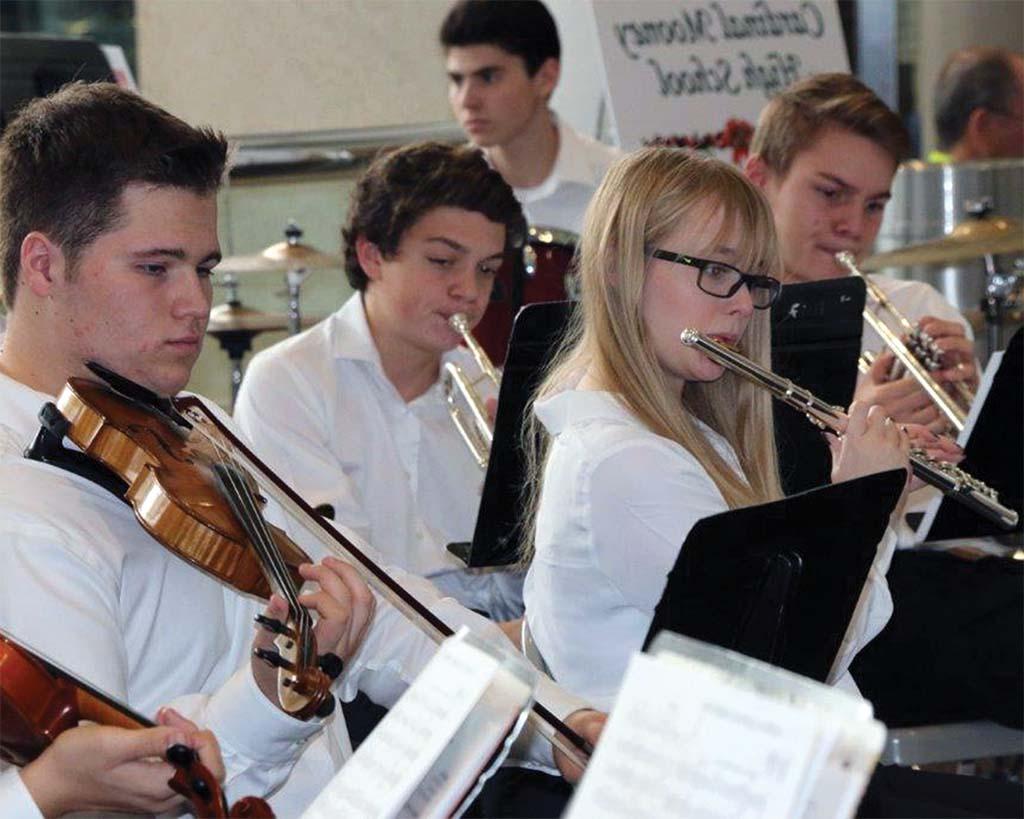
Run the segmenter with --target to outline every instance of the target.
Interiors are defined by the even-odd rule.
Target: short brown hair
[[[366,290],[368,279],[357,258],[356,241],[360,236],[377,246],[385,257],[395,254],[405,232],[429,211],[439,207],[453,207],[480,213],[492,222],[504,224],[506,231],[506,252],[521,245],[525,237],[526,225],[522,210],[511,189],[498,172],[491,168],[479,150],[466,145],[452,146],[436,142],[424,142],[403,147],[378,157],[359,179],[352,199],[346,225],[341,229],[345,251],[345,269],[349,284],[358,291]]]
[[[897,164],[911,155],[909,135],[901,119],[869,88],[849,73],[829,73],[811,76],[788,87],[775,96],[761,112],[750,149],[751,154],[759,155],[772,171],[785,176],[799,152],[811,146],[821,131],[829,127],[844,129],[871,140],[889,154]]]
[[[0,142],[0,260],[5,304],[13,308],[17,288],[21,244],[28,233],[41,230],[62,248],[71,271],[85,248],[116,224],[120,216],[121,195],[128,184],[138,182],[181,188],[205,195],[219,188],[226,164],[227,146],[224,136],[209,129],[196,129],[134,93],[111,83],[69,83],[49,96],[29,102],[7,127]]]

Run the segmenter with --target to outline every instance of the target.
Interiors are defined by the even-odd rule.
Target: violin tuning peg
[[[260,648],[256,648],[253,652],[255,656],[262,660],[272,667],[277,668],[283,668],[293,670],[294,668],[293,664],[284,658],[276,651]]]
[[[318,660],[318,664],[321,670],[332,680],[337,679],[343,670],[344,666],[343,660],[337,655],[333,653],[326,653],[319,656]]]
[[[170,763],[179,767],[186,767],[192,764],[196,758],[195,752],[187,746],[182,744],[175,744],[168,747],[165,753],[166,758]]]
[[[211,791],[206,781],[198,777],[194,777],[191,783],[193,793],[203,800],[209,800],[211,797]]]
[[[291,635],[291,630],[285,624],[278,620],[262,614],[257,614],[254,619],[257,624],[266,630],[276,634],[286,634]]]

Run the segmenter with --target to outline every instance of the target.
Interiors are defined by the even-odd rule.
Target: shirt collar
[[[646,425],[632,413],[614,392],[575,389],[571,387],[534,404],[534,413],[552,436],[556,436],[572,426],[593,421],[605,421],[623,424],[646,430]],[[717,449],[732,450],[726,439],[698,418],[690,416],[697,427]]]
[[[331,335],[331,353],[335,359],[370,362],[383,376],[383,368],[379,353],[369,328],[365,307],[361,292],[357,291],[329,319],[329,331]],[[460,345],[442,354],[440,366],[452,360],[466,369],[469,354]],[[430,395],[439,390],[440,377],[424,395]],[[421,396],[412,402],[420,401]],[[471,367],[476,368],[475,361]]]
[[[361,291],[356,291],[330,319],[330,330],[332,338],[331,348],[334,358],[367,361],[380,365],[380,357],[369,328]]]
[[[539,192],[546,194],[563,182],[574,182],[588,185],[593,183],[593,172],[586,161],[586,150],[578,133],[568,125],[554,112],[549,111],[552,121],[558,130],[559,144],[554,165],[547,178],[536,186],[528,188],[515,188],[517,195]],[[486,160],[492,164],[486,149],[481,149]]]
[[[603,391],[568,389],[535,403],[534,412],[550,434],[557,436],[570,426],[595,420],[613,421],[636,426],[642,426],[638,419],[622,404],[615,394]]]
[[[558,129],[559,135],[559,147],[554,166],[549,178],[562,182],[574,182],[588,185],[593,183],[593,169],[588,165],[586,147],[582,143],[581,137],[552,111],[553,120]]]

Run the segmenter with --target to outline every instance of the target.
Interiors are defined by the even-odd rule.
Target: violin
[[[313,562],[282,530],[267,523],[260,512],[265,502],[254,482],[215,439],[192,433],[191,424],[142,388],[123,379],[122,389],[140,391],[141,400],[130,400],[95,381],[72,377],[60,395],[55,410],[51,404],[43,409],[44,428],[29,454],[49,462],[60,454],[52,448],[66,436],[90,458],[104,466],[108,487],[124,486],[118,496],[132,507],[139,522],[160,543],[181,558],[239,591],[265,598],[275,591],[287,602],[289,613],[285,622],[259,615],[257,623],[274,634],[275,650],[255,649],[256,656],[277,670],[277,704],[285,713],[302,720],[330,715],[336,702],[330,690],[332,679],[340,673],[340,661],[334,654],[317,655],[311,614],[297,601],[303,580],[298,572],[298,564]],[[121,377],[99,368],[115,380]]]
[[[197,397],[162,398],[143,387],[90,361],[88,367],[106,383],[74,377],[67,382],[54,405],[47,405],[39,416],[44,425],[28,456],[87,474],[130,504],[143,527],[166,547],[195,566],[242,591],[264,596],[270,587],[282,593],[289,605],[289,621],[283,624],[265,617],[257,618],[260,625],[278,634],[278,652],[256,654],[279,669],[279,706],[296,716],[313,713],[334,698],[317,699],[340,670],[341,660],[329,654],[317,662],[308,614],[295,600],[295,566],[310,559],[282,530],[263,521],[264,491],[332,553],[352,565],[368,585],[384,597],[433,640],[441,642],[454,631],[320,515],[247,448]],[[534,703],[530,718],[540,734],[584,769],[593,747],[539,703]],[[83,455],[101,464],[108,474],[89,474],[89,467],[65,462]],[[83,452],[71,454],[60,445],[66,435]],[[258,580],[258,570],[268,582]]]
[[[39,756],[60,734],[85,720],[108,726],[132,729],[151,728],[155,724],[82,681],[0,632],[0,729],[0,759],[18,766],[24,766]],[[176,770],[167,785],[190,802],[194,814],[201,819],[218,819],[222,817],[251,817],[255,819],[273,819],[273,812],[265,801],[257,797],[244,797],[229,809],[219,783],[213,775],[199,760],[195,750],[183,745],[173,745],[167,749],[166,759]]]

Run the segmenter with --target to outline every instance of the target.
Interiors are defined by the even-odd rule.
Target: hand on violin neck
[[[339,673],[339,667],[357,651],[373,618],[376,598],[351,566],[335,558],[328,557],[319,565],[304,564],[298,569],[302,577],[316,585],[298,596],[298,602],[318,617],[313,631],[322,668],[332,678]],[[260,689],[271,702],[278,703],[278,668],[289,668],[288,661],[280,654],[275,641],[292,634],[287,603],[275,593],[261,617],[257,618],[258,629],[254,644],[253,674]]]
[[[315,629],[318,653],[322,655],[330,653],[338,656],[342,661],[346,661],[356,653],[372,621],[375,609],[375,597],[353,567],[337,558],[327,557],[318,565],[306,564],[300,566],[299,572],[305,580],[315,583],[317,587],[300,595],[299,600],[302,605],[316,612],[319,616]]]

